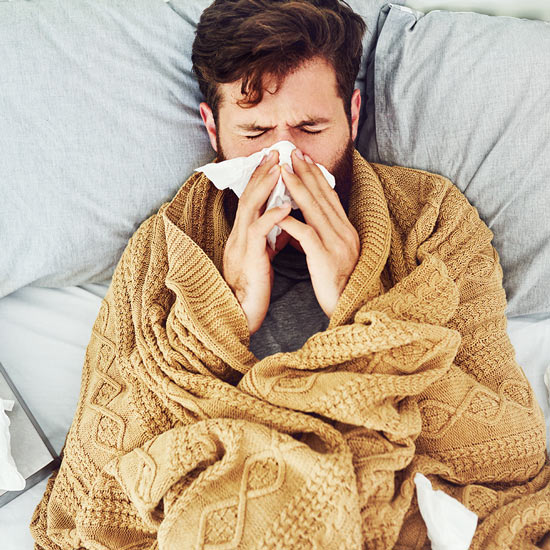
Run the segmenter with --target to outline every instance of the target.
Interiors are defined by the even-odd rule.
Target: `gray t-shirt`
[[[259,359],[280,352],[294,351],[300,348],[308,338],[317,332],[327,330],[329,319],[319,305],[312,286],[305,255],[289,244],[273,258],[274,279],[270,303],[267,314],[259,330],[251,336],[249,349]]]

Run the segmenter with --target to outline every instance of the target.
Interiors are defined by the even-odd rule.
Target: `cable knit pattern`
[[[458,189],[448,179],[421,170],[367,163],[355,150],[349,217],[360,237],[360,257],[325,331],[314,334],[295,352],[274,354],[259,361],[250,351],[246,316],[221,274],[223,252],[230,230],[223,209],[224,191],[217,190],[202,173],[193,175],[170,201],[140,226],[127,245],[100,309],[86,353],[79,404],[65,443],[60,469],[53,474],[30,523],[36,550],[102,549],[285,550],[423,549],[430,547],[416,501],[413,478],[416,471],[428,476],[434,487],[456,497],[481,518],[471,549],[532,548],[550,529],[550,465],[546,458],[544,420],[506,334],[505,300],[498,254],[491,244],[493,235]]]

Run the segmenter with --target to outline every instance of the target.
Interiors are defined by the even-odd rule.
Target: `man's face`
[[[284,79],[275,94],[275,81],[266,77],[264,81],[264,94],[261,102],[250,108],[242,108],[236,102],[244,96],[240,93],[241,81],[219,85],[221,99],[218,116],[218,126],[214,123],[212,112],[206,103],[201,103],[200,110],[213,147],[217,152],[219,161],[249,155],[283,140],[288,140],[318,163],[322,164],[335,176],[336,184],[335,189],[346,209],[351,182],[353,143],[356,136],[360,104],[359,90],[354,91],[351,104],[351,121],[346,115],[342,99],[338,96],[335,70],[322,58],[313,58]],[[304,222],[300,211],[292,211],[292,215]],[[292,239],[291,244],[301,250],[296,244]]]

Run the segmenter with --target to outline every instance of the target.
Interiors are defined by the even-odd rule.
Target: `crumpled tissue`
[[[433,490],[431,483],[422,473],[416,473],[414,479],[416,486],[419,509],[427,528],[427,532],[431,543],[432,550],[465,550],[469,548],[476,529],[478,516],[457,500],[440,490]]]
[[[13,410],[14,400],[5,400],[0,397],[0,490],[9,491],[15,491],[24,489],[26,483],[25,480],[18,470],[11,454],[9,426],[10,420],[5,412]]]
[[[216,163],[209,163],[194,170],[198,172],[203,172],[218,189],[230,188],[240,198],[254,171],[264,156],[274,149],[279,151],[279,165],[286,163],[292,168],[291,151],[297,147],[289,141],[284,140],[278,142],[247,157],[238,157]],[[299,209],[283,182],[281,175],[267,201],[265,211],[284,204],[290,202],[292,209]],[[269,233],[267,239],[272,249],[275,250],[275,240],[282,230],[276,225]],[[322,164],[316,163],[332,188],[335,186],[335,178]]]

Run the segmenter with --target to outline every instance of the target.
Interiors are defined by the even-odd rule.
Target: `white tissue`
[[[4,411],[11,411],[14,405],[14,401],[0,398],[0,490],[11,491],[22,490],[25,486],[25,480],[19,472],[11,455],[9,426],[10,420]]]
[[[465,550],[469,548],[476,529],[478,517],[461,503],[449,495],[440,490],[433,490],[430,481],[420,473],[416,473],[414,479],[417,491],[417,498],[420,512],[426,524],[428,535],[432,545],[432,550]]]
[[[203,172],[218,189],[230,188],[240,198],[254,171],[264,156],[274,149],[279,151],[279,165],[286,163],[292,168],[291,151],[297,147],[292,143],[285,140],[263,149],[247,157],[239,157],[216,163],[212,163],[199,167],[194,171]],[[292,209],[298,209],[283,182],[282,177],[279,177],[278,181],[268,199],[265,211],[284,204],[290,202]],[[269,233],[267,238],[270,245],[274,251],[276,238],[282,230],[276,225]],[[332,188],[335,186],[335,177],[321,164],[316,163]]]

